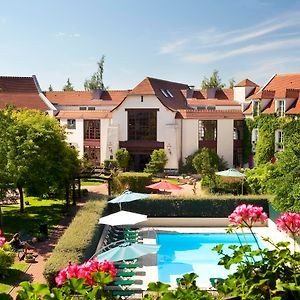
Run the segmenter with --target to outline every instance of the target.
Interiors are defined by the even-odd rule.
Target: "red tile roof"
[[[100,99],[93,99],[93,91],[62,91],[44,92],[45,96],[55,105],[68,106],[106,106],[117,105],[122,102],[122,101],[128,94],[131,90],[110,90],[106,91],[103,91],[101,95]]]
[[[239,110],[198,110],[200,111],[192,110],[179,110],[177,114],[176,113],[176,118],[190,119],[209,120],[224,119],[243,120],[244,118],[243,113]]]
[[[96,119],[111,118],[111,114],[112,115],[110,111],[99,111],[101,110],[90,111],[86,110],[86,111],[77,110],[75,111],[59,111],[59,112],[56,116],[56,118],[61,119]]]
[[[49,108],[41,98],[40,98],[38,89],[33,78],[34,77],[18,77],[0,76],[0,108],[6,107],[6,105],[10,104],[14,105],[18,108],[22,108],[37,109],[43,111],[49,110]]]
[[[258,87],[258,85],[252,81],[248,79],[245,79],[239,82],[239,83],[234,86],[236,87]]]
[[[298,98],[292,106],[287,110],[286,114],[300,114],[300,99]]]
[[[149,77],[147,77],[134,88],[128,95],[155,95],[161,102],[165,106],[172,110],[187,108],[187,103],[185,98],[181,91],[190,88],[187,84],[178,83]],[[168,90],[173,96],[166,97],[162,91],[163,90]]]

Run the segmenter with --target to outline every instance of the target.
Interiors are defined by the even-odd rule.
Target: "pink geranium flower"
[[[279,218],[276,221],[277,230],[282,231],[290,235],[296,236],[300,236],[300,214],[291,212],[286,212],[282,214],[281,214]]]
[[[0,237],[0,247],[1,247],[5,244],[6,240],[5,237],[1,236]]]
[[[237,206],[233,212],[228,218],[231,225],[235,225],[236,226],[241,225],[245,225],[248,227],[252,227],[254,223],[259,222],[262,224],[264,224],[268,218],[267,214],[264,212],[262,207],[254,206],[250,204],[249,205],[243,204],[238,206]]]
[[[95,283],[93,279],[92,274],[96,272],[103,272],[108,273],[112,276],[113,280],[116,276],[117,272],[114,266],[114,264],[105,260],[102,262],[98,262],[97,258],[90,260],[81,264],[76,264],[70,265],[60,271],[58,275],[57,275],[55,279],[57,286],[59,286],[63,285],[65,281],[72,277],[75,278],[85,278],[85,283],[90,285],[94,285]]]

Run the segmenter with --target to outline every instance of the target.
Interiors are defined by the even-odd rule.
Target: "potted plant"
[[[25,257],[25,262],[27,263],[31,263],[35,262],[35,257],[31,254],[27,254]]]

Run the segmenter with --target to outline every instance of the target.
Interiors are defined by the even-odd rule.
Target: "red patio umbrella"
[[[173,184],[169,182],[164,181],[160,181],[160,182],[146,186],[146,188],[161,190],[180,190],[183,188],[175,184]]]

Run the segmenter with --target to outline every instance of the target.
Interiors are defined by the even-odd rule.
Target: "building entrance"
[[[150,159],[150,153],[130,153],[130,157],[129,168],[131,171],[142,172],[144,169],[147,163],[149,163]]]

